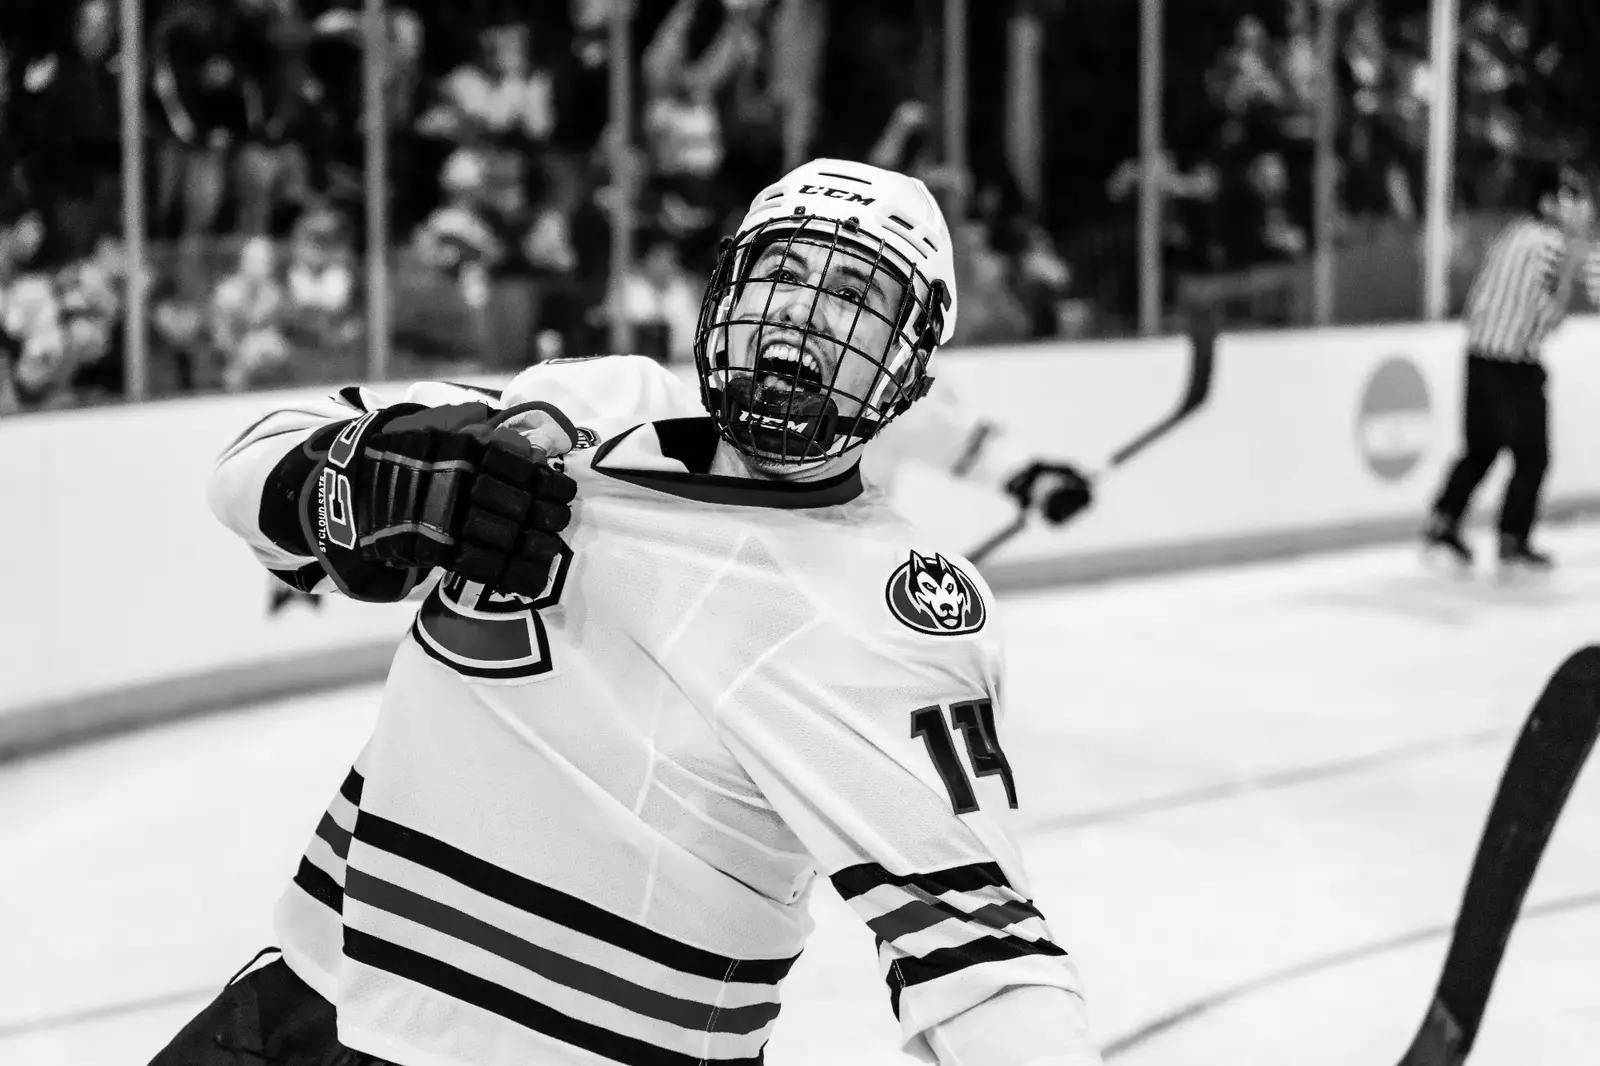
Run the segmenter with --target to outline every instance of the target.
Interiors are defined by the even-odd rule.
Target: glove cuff
[[[341,591],[353,599],[389,603],[405,598],[424,575],[420,568],[397,568],[361,557],[356,506],[357,469],[367,437],[394,418],[424,409],[420,404],[400,404],[366,414],[359,418],[329,426],[315,433],[301,449],[308,468],[298,493],[300,526],[304,544]]]

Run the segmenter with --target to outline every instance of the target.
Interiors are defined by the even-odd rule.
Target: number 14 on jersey
[[[951,730],[951,723],[963,736],[973,774],[977,777],[999,775],[1004,785],[1009,805],[1013,809],[1019,807],[1012,770],[998,740],[993,705],[987,698],[951,704],[948,710],[949,724],[946,719],[946,709],[938,705],[921,708],[911,713],[911,737],[921,737],[950,798],[954,812],[959,815],[977,812],[980,808],[972,782],[958,755]]]

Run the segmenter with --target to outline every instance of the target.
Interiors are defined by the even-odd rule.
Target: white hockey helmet
[[[748,454],[779,467],[814,466],[860,446],[925,393],[932,382],[928,364],[934,351],[954,334],[957,304],[951,236],[941,209],[923,182],[907,175],[852,161],[820,159],[802,165],[756,195],[733,237],[726,240],[702,305],[695,350],[704,400],[723,437]],[[870,278],[880,272],[897,283],[901,303],[888,317],[860,304],[846,336],[828,335],[832,342],[878,366],[877,374],[862,396],[840,390],[837,365],[829,382],[807,373],[795,360],[756,355],[753,366],[732,366],[727,352],[729,325],[796,332],[795,323],[773,324],[764,310],[753,317],[735,315],[736,301],[763,250],[778,244],[812,244],[854,259],[853,267]],[[863,315],[884,319],[891,328],[883,350],[867,351],[854,342]],[[806,334],[821,334],[815,307],[826,296],[820,287],[796,283],[789,287],[813,290],[811,315],[799,329]],[[856,401],[857,415],[841,418],[835,400],[846,397]],[[784,390],[756,385],[775,375],[790,382]],[[756,351],[764,351],[757,333]]]

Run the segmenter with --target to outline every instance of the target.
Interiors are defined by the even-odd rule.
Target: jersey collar
[[[858,465],[824,480],[808,482],[787,482],[707,474],[719,439],[714,423],[708,417],[691,417],[641,424],[600,445],[590,466],[593,471],[634,485],[686,499],[721,505],[795,509],[835,506],[852,501],[864,491]]]

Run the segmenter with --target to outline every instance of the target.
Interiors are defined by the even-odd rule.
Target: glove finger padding
[[[577,493],[573,480],[547,465],[545,452],[518,433],[486,422],[494,412],[484,404],[411,409],[376,426],[364,449],[358,479],[360,550],[363,557],[398,567],[442,567],[501,591],[537,597],[545,588],[552,565],[565,547],[558,535],[572,519],[569,505]]]
[[[465,490],[471,483],[482,446],[455,428],[462,421],[488,412],[486,405],[472,404],[427,410],[394,418],[374,434],[364,451],[362,472],[366,505],[360,551],[369,558],[397,565],[430,567],[445,564],[458,548],[454,531]]]
[[[513,431],[494,428],[488,435],[485,451],[470,493],[460,529],[461,552],[452,567],[459,575],[503,591],[534,597],[543,593],[553,565],[565,546],[558,535],[571,521],[570,501],[576,497],[576,486],[572,479],[545,464],[543,452]]]

